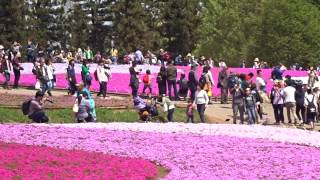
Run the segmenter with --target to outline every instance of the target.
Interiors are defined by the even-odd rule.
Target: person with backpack
[[[299,84],[296,88],[295,96],[296,104],[296,114],[300,122],[302,120],[305,124],[306,122],[306,113],[305,100],[305,96],[306,92],[302,85],[303,84]]]
[[[76,83],[77,83],[76,79],[75,66],[74,68],[75,64],[74,59],[71,59],[69,62],[69,64],[67,70],[67,79],[69,83],[69,94],[73,95],[75,94],[77,90]]]
[[[150,70],[148,70],[150,69],[146,70],[146,73],[143,77],[143,81],[144,85],[143,90],[143,94],[145,94],[146,89],[149,89],[149,93],[151,96],[152,92],[152,83],[151,85],[152,80],[152,76]]]
[[[165,66],[161,66],[160,69],[159,73],[158,73],[156,81],[157,81],[158,87],[159,95],[166,94],[167,92],[167,74]]]
[[[177,68],[174,66],[172,61],[168,61],[167,72],[167,78],[168,88],[169,98],[172,99],[172,87],[174,91],[174,99],[176,100],[180,99],[178,98],[177,85],[176,81],[177,75]]]
[[[97,96],[101,96],[102,95],[105,100],[106,98],[107,88],[107,84],[111,76],[111,72],[109,67],[105,62],[101,61],[100,61],[98,66],[95,72],[95,77],[98,82],[99,82],[100,88],[99,92]]]
[[[209,68],[210,67],[207,66],[203,67],[203,71],[202,75],[201,75],[199,80],[199,84],[205,88],[203,89],[207,92],[209,99],[209,103],[211,103],[210,100],[212,93],[212,83],[210,79],[210,77],[208,71],[209,73]]]
[[[46,123],[50,120],[49,119],[45,114],[44,109],[44,103],[48,101],[48,99],[46,98],[44,98],[44,93],[41,91],[37,91],[34,98],[23,103],[22,108],[23,114],[28,116],[33,122],[40,123]]]
[[[284,115],[283,111],[284,107],[284,94],[281,83],[276,81],[271,91],[270,96],[271,102],[273,107],[275,119],[276,121],[276,125],[280,125],[280,123],[284,123]]]
[[[188,82],[185,78],[185,74],[183,72],[180,76],[180,78],[178,82],[179,88],[179,92],[178,92],[180,97],[184,98],[184,100],[186,100],[188,92]]]
[[[317,104],[315,95],[313,93],[311,88],[310,87],[307,91],[307,94],[305,98],[305,105],[307,110],[306,111],[306,119],[307,123],[311,125],[311,129],[314,129],[314,123],[316,118],[317,112]]]
[[[191,70],[188,75],[188,87],[190,91],[190,98],[193,102],[195,99],[195,94],[197,90],[197,87],[199,83],[196,76],[196,67],[197,67],[196,65],[192,65],[191,68]]]

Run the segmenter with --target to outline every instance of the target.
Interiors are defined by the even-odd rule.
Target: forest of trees
[[[61,48],[75,49],[79,47],[83,48],[89,46],[96,51],[106,52],[112,41],[122,54],[133,51],[137,48],[156,52],[161,48],[184,56],[190,52],[198,56],[212,57],[217,60],[223,59],[232,65],[238,65],[241,60],[251,61],[256,57],[274,64],[280,62],[287,64],[298,62],[305,65],[317,64],[320,59],[320,0],[314,0],[191,0],[178,0],[172,1],[160,0],[33,0],[12,0],[8,1],[0,1],[0,44],[9,46],[15,41],[25,44],[29,39],[37,43],[44,48],[50,43],[55,42],[61,44]]]

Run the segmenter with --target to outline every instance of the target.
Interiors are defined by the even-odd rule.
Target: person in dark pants
[[[238,111],[240,114],[240,121],[242,125],[244,122],[244,114],[245,110],[244,103],[244,92],[240,87],[238,82],[232,89],[231,87],[232,100],[233,118],[233,123],[236,124],[236,122]]]
[[[172,99],[172,98],[171,94],[172,95],[171,91],[172,93],[172,87],[174,91],[174,99],[177,100],[179,99],[178,95],[176,79],[177,77],[177,68],[173,65],[172,61],[168,61],[167,74],[168,90],[169,94],[169,98]]]
[[[141,70],[137,70],[137,65],[135,61],[131,64],[133,65],[129,68],[130,76],[130,82],[129,86],[131,87],[132,91],[132,96],[135,97],[138,95],[139,82],[139,78],[138,77],[140,71],[141,73]]]
[[[165,66],[161,66],[160,71],[157,76],[157,79],[156,79],[158,86],[159,91],[159,95],[166,94],[167,92],[167,74]]]
[[[188,75],[188,88],[190,91],[190,98],[193,102],[195,98],[195,95],[197,88],[199,82],[198,81],[196,75],[196,65],[193,65],[191,68],[191,70]]]
[[[73,95],[75,94],[77,90],[76,83],[77,83],[76,78],[75,70],[74,65],[74,61],[73,59],[69,61],[69,65],[67,69],[67,73],[69,85],[69,94]]]
[[[305,114],[306,113],[306,109],[304,104],[305,100],[305,95],[306,91],[303,89],[302,85],[298,85],[296,88],[295,96],[296,104],[296,114],[300,122],[302,119],[304,123],[306,123]]]
[[[197,110],[199,114],[201,122],[204,123],[205,123],[205,116],[204,114],[209,102],[209,99],[207,93],[204,89],[204,87],[199,85],[197,88],[197,91],[195,97],[194,104],[196,104]]]
[[[49,119],[45,114],[43,107],[43,105],[47,100],[48,99],[44,98],[44,93],[40,91],[37,91],[34,99],[31,100],[29,107],[28,116],[33,122],[40,123],[46,123],[50,120]]]
[[[163,111],[166,112],[167,112],[167,118],[169,122],[173,122],[173,116],[175,108],[175,106],[173,102],[167,97],[166,96],[164,93],[162,96],[161,104],[163,107]]]
[[[3,84],[3,88],[5,89],[9,89],[9,87],[10,75],[13,70],[13,66],[12,65],[11,60],[10,60],[8,55],[6,55],[5,54],[4,59],[1,64],[2,68],[4,72],[5,80]]]
[[[218,81],[218,88],[222,89],[221,90],[221,104],[225,104],[227,103],[228,93],[228,77],[227,68],[225,67],[223,67],[222,71],[219,72]]]
[[[96,71],[97,72],[97,76],[100,86],[100,90],[98,94],[98,96],[103,95],[103,98],[107,99],[106,98],[107,88],[107,84],[111,76],[111,72],[109,66],[102,61],[100,61],[98,67]]]
[[[276,124],[284,123],[284,116],[283,112],[284,106],[284,99],[283,94],[284,94],[280,83],[276,83],[273,88],[270,94],[270,97],[274,112],[275,120],[276,120]]]
[[[20,72],[20,71],[24,69],[20,66],[21,58],[21,54],[19,53],[17,53],[14,59],[12,64],[13,66],[13,70],[15,78],[14,79],[14,87],[15,89],[19,88]]]

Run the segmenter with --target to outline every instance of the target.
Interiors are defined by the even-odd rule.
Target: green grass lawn
[[[104,123],[113,122],[138,122],[139,119],[137,111],[130,109],[117,110],[98,108],[97,111],[97,118],[98,122],[106,122]],[[22,123],[31,122],[29,118],[23,115],[21,109],[0,107],[0,122],[11,123],[15,122],[18,123]],[[71,109],[55,109],[53,110],[49,109],[45,111],[49,118],[49,123],[74,123],[74,114]],[[185,122],[186,120],[185,109],[180,108],[176,108],[174,115],[174,122]],[[199,123],[199,118],[197,113],[195,111],[195,121]],[[160,113],[160,118],[166,118],[166,114]]]

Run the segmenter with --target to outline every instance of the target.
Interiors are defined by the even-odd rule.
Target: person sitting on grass
[[[51,101],[46,98],[44,98],[44,93],[41,91],[37,91],[35,96],[30,102],[28,114],[28,116],[33,122],[40,123],[46,123],[50,120],[49,119],[45,114],[43,104],[48,101]]]
[[[91,113],[91,109],[90,102],[88,99],[88,94],[86,92],[82,92],[78,97],[77,101],[78,105],[79,108],[77,113],[76,114],[76,118],[78,123],[87,122],[92,122],[93,120]]]

